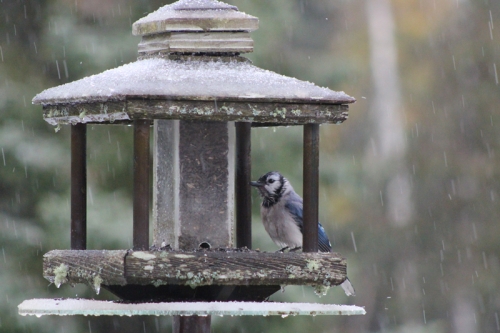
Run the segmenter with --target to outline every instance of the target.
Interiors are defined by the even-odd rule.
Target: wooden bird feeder
[[[125,309],[118,310],[86,301],[85,307],[76,300],[65,302],[26,301],[18,307],[21,314],[175,314],[174,327],[176,332],[199,331],[210,327],[210,317],[197,317],[215,314],[364,314],[363,308],[353,307],[315,309],[313,304],[300,311],[295,308],[273,310],[272,303],[266,313],[259,307],[242,305],[240,313],[229,303],[208,303],[198,311],[194,302],[189,310],[183,310],[186,302],[262,301],[285,285],[310,285],[320,291],[343,282],[346,277],[346,260],[336,253],[317,253],[318,204],[319,123],[341,123],[348,118],[348,105],[356,100],[346,94],[255,67],[242,54],[254,50],[250,32],[258,28],[258,18],[239,12],[236,7],[214,0],[181,0],[173,4],[165,6],[134,23],[133,34],[143,36],[139,46],[138,61],[63,85],[46,90],[33,98],[33,103],[42,105],[44,120],[56,126],[71,125],[71,250],[53,250],[44,255],[44,277],[58,286],[64,283],[86,283],[98,291],[101,287],[132,303]],[[279,125],[304,125],[304,253],[268,253],[251,250],[250,135],[252,126],[274,126]],[[86,250],[86,124],[134,124],[133,250]],[[149,241],[150,169],[153,173],[152,209],[153,239]],[[149,144],[151,127],[154,135],[153,161],[151,169]],[[147,306],[140,302],[156,302],[159,311]]]

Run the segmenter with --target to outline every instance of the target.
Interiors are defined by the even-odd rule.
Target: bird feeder
[[[21,314],[150,314],[175,315],[175,331],[187,331],[189,327],[209,327],[211,314],[251,315],[290,314],[364,314],[364,310],[358,307],[312,304],[306,305],[265,303],[266,307],[249,303],[223,303],[228,302],[261,302],[284,285],[310,285],[320,290],[342,283],[346,277],[346,260],[336,253],[317,253],[318,206],[319,123],[342,123],[348,117],[348,104],[356,101],[348,95],[256,67],[242,53],[253,52],[253,42],[249,33],[258,28],[258,19],[239,11],[236,7],[214,0],[182,0],[166,6],[133,23],[133,34],[142,37],[138,50],[138,61],[63,85],[46,90],[33,98],[33,103],[42,105],[44,119],[53,126],[71,125],[71,250],[53,250],[44,255],[44,277],[58,286],[63,283],[86,283],[98,291],[102,286],[130,303],[125,305],[106,302],[71,300],[26,301],[18,307]],[[304,253],[268,253],[251,250],[250,140],[251,126],[275,126],[304,125]],[[113,250],[88,250],[86,246],[86,124],[134,124],[133,249]],[[152,208],[153,240],[149,240],[150,205]],[[149,149],[151,126],[153,133],[153,153]],[[153,184],[149,184],[151,168]]]

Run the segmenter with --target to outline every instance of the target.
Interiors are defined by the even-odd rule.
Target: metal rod
[[[319,175],[319,124],[306,124],[304,125],[303,170],[303,191],[304,197],[303,206],[303,252],[318,252],[318,209]]]
[[[173,333],[211,333],[211,316],[173,316],[172,326],[173,328]]]
[[[134,120],[134,182],[133,205],[133,250],[147,250],[149,247],[149,227],[150,179],[150,120]]]
[[[245,247],[245,246],[250,249],[252,245],[251,224],[251,188],[250,184],[251,178],[251,122],[238,122],[235,124],[236,128],[236,187],[235,191],[236,199],[236,243],[238,248]]]
[[[87,227],[86,223],[87,195],[86,155],[86,124],[80,123],[71,126],[71,250],[82,250],[86,249]]]

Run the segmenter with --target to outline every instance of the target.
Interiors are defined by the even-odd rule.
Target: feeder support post
[[[319,124],[304,124],[303,147],[303,211],[303,252],[318,252],[318,216],[319,168]]]
[[[134,184],[133,207],[133,246],[134,250],[147,250],[149,247],[149,217],[150,175],[150,120],[134,120]]]
[[[251,122],[235,122],[236,130],[236,209],[236,246],[239,248],[244,247],[251,248],[252,242],[251,231],[252,233],[251,222],[252,215],[251,206],[251,188],[250,184],[251,178]]]
[[[87,226],[86,220],[87,216],[87,196],[86,153],[86,124],[80,123],[71,126],[71,250],[86,250]]]

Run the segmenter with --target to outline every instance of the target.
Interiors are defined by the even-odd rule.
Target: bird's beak
[[[256,187],[261,187],[265,185],[264,183],[257,181],[252,181],[251,180],[250,185]]]

